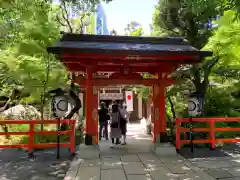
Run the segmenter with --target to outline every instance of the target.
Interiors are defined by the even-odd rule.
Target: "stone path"
[[[72,164],[64,180],[127,180],[199,180],[205,179],[208,180],[214,180],[214,178],[205,172],[195,165],[180,156],[164,158],[160,158],[150,153],[141,153],[137,154],[131,154],[120,156],[104,156],[98,159],[92,160],[80,160],[76,158]]]
[[[109,148],[111,142],[107,141],[101,141],[100,146],[100,157],[96,159],[86,160],[80,159],[77,155],[72,162],[68,172],[64,179],[65,180],[204,180],[214,180],[215,178],[203,170],[194,163],[186,159],[179,155],[174,156],[170,157],[158,157],[152,153],[151,148],[152,146],[151,137],[145,134],[143,128],[139,125],[134,124],[128,126],[128,145],[114,148]]]

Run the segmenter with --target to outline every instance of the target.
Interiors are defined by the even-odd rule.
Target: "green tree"
[[[181,1],[175,0],[169,1],[165,0],[161,0],[156,7],[153,17],[153,29],[161,35],[180,36],[186,38],[190,44],[199,49],[202,49],[206,44],[213,31],[211,28],[207,28],[206,26],[208,22],[212,21],[212,17],[213,18],[222,13],[222,9],[219,9],[219,5],[217,0],[209,1],[201,1],[196,0],[192,1],[186,0]],[[204,95],[206,94],[209,83],[209,75],[213,67],[219,60],[217,56],[215,56],[205,60],[203,63],[190,66],[183,66],[178,73],[178,77],[190,80],[192,83],[192,89]]]
[[[125,35],[130,36],[142,36],[143,32],[142,31],[141,25],[137,22],[135,21],[131,21],[131,22],[127,24],[126,28],[124,29],[125,31]]]
[[[209,49],[213,51],[215,55],[219,57],[219,62],[215,68],[213,72],[215,73],[214,80],[228,87],[232,87],[231,91],[236,92],[240,92],[240,80],[239,82],[240,74],[240,47],[239,43],[240,39],[240,21],[237,17],[239,13],[233,10],[227,10],[224,14],[216,23],[218,24],[219,28],[215,31],[214,35],[210,38],[208,43],[204,49]]]
[[[13,86],[24,91],[30,93],[29,97],[21,100],[29,102],[40,102],[41,106],[41,112],[43,115],[43,107],[45,103],[45,92],[49,89],[59,87],[62,83],[63,87],[66,83],[66,74],[65,70],[60,63],[51,55],[47,54],[46,48],[53,43],[60,37],[59,34],[60,28],[55,19],[56,11],[53,10],[52,4],[46,3],[43,1],[30,1],[26,0],[25,3],[13,4],[10,6],[14,9],[3,9],[11,19],[10,23],[6,18],[1,22],[8,26],[10,30],[6,35],[14,38],[13,42],[4,41],[2,44],[2,49],[0,52],[2,56],[1,63],[6,66],[7,75],[2,76],[2,85],[5,89],[1,90],[7,93]],[[11,25],[11,21],[16,22],[21,20],[21,22]]]

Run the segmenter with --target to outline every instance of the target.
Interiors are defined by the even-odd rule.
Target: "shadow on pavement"
[[[56,149],[49,149],[42,151],[35,152],[34,155],[37,156],[33,159],[29,159],[27,153],[21,150],[13,149],[0,149],[0,179],[3,180],[58,180],[63,179],[65,175],[67,170],[68,170],[71,159],[70,154],[67,148],[61,148],[60,160],[56,160]]]
[[[180,151],[180,155],[188,159],[191,158],[204,158],[221,157],[240,157],[240,148],[239,144],[229,144],[224,147],[220,148],[216,148],[215,150],[212,150],[208,148],[194,148],[194,152],[192,153],[190,148],[186,147],[183,147]]]
[[[118,145],[120,146],[114,148],[110,148],[111,144],[111,139],[107,140],[109,141],[103,140],[101,140],[100,143],[100,155],[103,156],[113,156],[111,155],[119,156],[127,154],[147,153],[152,152],[152,138],[151,136],[146,134],[145,131],[144,126],[141,126],[140,123],[131,123],[133,124],[128,124],[127,141],[127,145]]]

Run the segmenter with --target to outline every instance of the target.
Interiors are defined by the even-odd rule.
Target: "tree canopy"
[[[178,83],[169,88],[167,92],[167,99],[171,106],[169,113],[175,116],[181,112],[182,116],[184,115],[182,107],[179,110],[179,102],[185,104],[184,101],[183,90],[192,90],[204,94],[205,98],[205,116],[226,116],[237,115],[237,111],[239,114],[239,110],[238,100],[232,98],[231,94],[236,95],[233,97],[238,97],[237,92],[239,92],[239,72],[240,68],[239,49],[239,27],[240,23],[239,18],[239,1],[235,1],[215,0],[211,1],[199,0],[185,0],[181,1],[175,0],[170,1],[166,0],[160,0],[156,6],[153,15],[153,22],[152,26],[153,30],[153,35],[162,36],[179,36],[184,38],[192,45],[199,49],[201,49],[213,51],[213,56],[203,60],[202,63],[190,66],[183,66],[175,73]],[[227,98],[219,98],[223,96]],[[220,111],[216,109],[221,109]]]

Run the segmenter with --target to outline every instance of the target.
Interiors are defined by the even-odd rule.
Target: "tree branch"
[[[174,105],[172,101],[170,96],[167,95],[167,98],[170,104],[171,110],[173,117],[174,120],[176,117],[176,115]]]
[[[69,28],[70,33],[73,33],[73,29],[70,22],[68,18],[69,18],[67,9],[66,4],[66,2],[64,1],[62,1],[63,8],[61,8],[62,10],[62,16],[65,21],[66,21],[67,25]],[[66,13],[66,17],[65,15]]]
[[[204,68],[204,79],[202,83],[203,89],[204,94],[207,90],[209,83],[209,75],[211,72],[211,71],[215,64],[219,61],[219,57],[217,57],[212,61],[211,61],[209,65]]]
[[[80,25],[78,29],[77,28],[77,33],[79,30],[80,34],[83,34],[83,26],[84,28],[83,24],[83,20],[85,16],[86,15],[84,15],[80,17]]]
[[[61,21],[59,16],[57,15],[56,14],[56,19],[59,24],[63,26],[68,26],[65,24]]]

